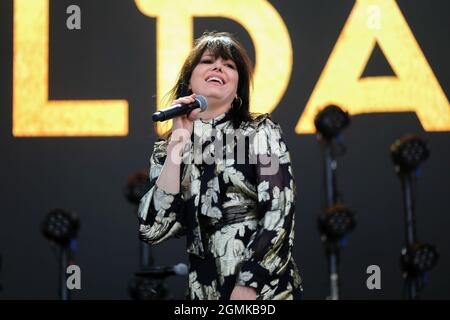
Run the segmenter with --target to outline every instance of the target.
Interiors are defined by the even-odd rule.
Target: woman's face
[[[239,75],[234,61],[229,59],[224,59],[220,57],[216,59],[207,49],[203,54],[199,62],[193,71],[190,80],[190,86],[193,93],[207,97],[208,101],[218,105],[230,105],[236,96],[239,79]]]

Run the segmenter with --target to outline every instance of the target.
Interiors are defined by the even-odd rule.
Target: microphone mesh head
[[[207,99],[203,96],[200,95],[196,97],[196,99],[199,103],[201,111],[202,112],[206,110],[208,105]]]
[[[187,275],[188,273],[188,269],[185,263],[179,263],[173,267],[173,269],[177,275]]]

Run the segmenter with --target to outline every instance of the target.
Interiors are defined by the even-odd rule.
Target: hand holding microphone
[[[185,97],[175,100],[173,105],[167,108],[161,110],[154,113],[152,117],[153,121],[163,121],[177,117],[177,116],[188,115],[195,109],[200,108],[201,112],[207,109],[208,102],[204,96],[197,96],[193,93],[191,96]]]
[[[169,119],[173,119],[172,134],[170,140],[180,142],[188,140],[193,130],[193,123],[199,113],[207,109],[207,101],[205,97],[192,94],[192,95],[179,98],[174,101],[172,106],[161,110],[153,114],[152,119],[155,121],[164,121]]]

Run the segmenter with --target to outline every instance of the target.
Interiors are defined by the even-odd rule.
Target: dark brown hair
[[[250,90],[253,85],[253,67],[246,51],[237,39],[231,34],[227,32],[219,32],[213,31],[211,32],[206,32],[199,38],[195,41],[194,46],[184,63],[175,85],[164,98],[163,100],[167,100],[172,101],[181,97],[191,95],[192,91],[189,88],[190,79],[193,71],[199,62],[204,52],[208,50],[213,54],[216,59],[219,57],[233,60],[236,65],[239,76],[239,80],[237,90],[237,96],[243,101],[233,100],[232,107],[228,110],[234,129],[239,128],[242,122],[249,121],[255,118],[255,114],[249,112],[250,104]],[[170,135],[170,130],[164,133],[161,137],[167,139]]]

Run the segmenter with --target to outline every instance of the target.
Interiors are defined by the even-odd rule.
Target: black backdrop
[[[1,56],[0,89],[0,147],[1,152],[0,253],[4,259],[0,279],[4,286],[0,299],[57,298],[57,265],[55,257],[40,232],[39,225],[48,210],[58,206],[74,210],[81,216],[82,227],[79,235],[77,261],[82,271],[82,290],[75,292],[73,297],[83,299],[128,299],[127,284],[138,265],[137,221],[133,208],[122,195],[128,175],[138,170],[146,168],[155,136],[150,118],[155,106],[156,81],[155,58],[156,20],[142,15],[131,0],[50,1],[50,45],[49,94],[51,99],[127,99],[129,103],[129,133],[126,137],[16,138],[12,136],[12,0],[1,0],[0,5],[0,52]],[[400,250],[403,244],[403,213],[400,184],[394,173],[388,149],[393,140],[406,133],[417,133],[428,140],[433,154],[423,167],[418,189],[417,203],[419,238],[438,245],[442,258],[436,269],[431,272],[429,285],[424,292],[424,298],[449,298],[450,240],[449,194],[450,132],[425,133],[414,113],[388,113],[383,114],[366,114],[353,117],[351,127],[343,134],[349,152],[339,160],[339,185],[346,203],[357,212],[358,225],[342,255],[341,272],[341,298],[346,299],[397,299],[401,297],[402,279],[398,263]],[[354,3],[347,0],[315,0],[311,1],[270,1],[280,14],[288,28],[293,45],[294,65],[289,86],[282,100],[272,115],[282,126],[292,155],[299,192],[297,208],[295,257],[302,270],[306,299],[322,299],[327,295],[328,287],[326,263],[316,225],[316,216],[321,208],[322,172],[319,147],[313,135],[296,135],[294,127],[314,87]],[[447,0],[398,0],[399,5],[446,95],[450,97],[449,58],[450,54],[448,13],[450,4]],[[194,20],[196,38],[206,29],[231,31],[241,39],[254,57],[253,49],[246,31],[236,23],[226,19],[198,18]],[[184,240],[170,240],[153,248],[157,264],[170,265],[186,260]],[[72,4],[80,5],[82,12],[82,30],[73,33],[66,28],[66,8]],[[381,290],[370,291],[366,287],[366,267],[373,264],[381,266]],[[381,54],[374,54],[365,74],[383,74],[387,66]],[[187,278],[172,278],[167,283],[177,297],[183,297]]]

